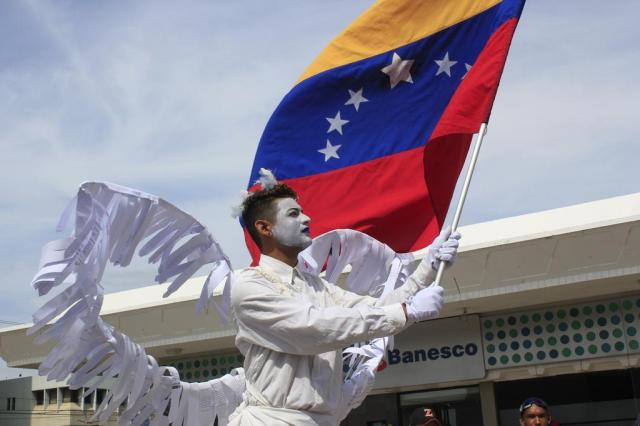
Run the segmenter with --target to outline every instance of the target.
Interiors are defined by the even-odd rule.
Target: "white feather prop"
[[[313,244],[302,252],[299,256],[300,265],[305,272],[319,275],[326,262],[326,272],[325,279],[330,282],[336,284],[338,279],[347,266],[351,265],[351,270],[348,276],[346,284],[347,289],[358,294],[379,297],[383,294],[390,291],[403,284],[409,274],[414,257],[411,253],[395,253],[390,247],[368,235],[358,231],[346,229],[339,229],[325,233],[313,239]]]
[[[244,190],[243,189],[240,193],[240,202],[232,206],[231,207],[232,212],[231,213],[232,218],[236,219],[242,216],[244,202],[246,199],[250,194],[248,191]]]
[[[346,348],[343,352],[344,358],[349,357],[353,360],[358,360],[357,365],[351,367],[349,373],[345,378],[342,391],[342,396],[339,408],[338,408],[340,420],[344,419],[352,409],[359,407],[363,401],[372,389],[375,382],[375,374],[380,363],[383,359],[388,345],[393,345],[390,336],[373,340],[365,345]]]
[[[61,228],[68,221],[75,206],[75,225],[71,236],[46,244],[43,249],[39,270],[31,284],[41,296],[64,283],[69,285],[35,312],[29,334],[42,331],[35,339],[36,343],[55,341],[55,346],[40,366],[39,373],[51,380],[67,380],[72,388],[87,387],[86,396],[109,379],[113,382],[94,418],[103,424],[121,404],[127,400],[133,402],[120,416],[120,424],[141,424],[146,418],[152,418],[151,424],[165,424],[164,411],[177,392],[188,388],[187,384],[180,383],[176,370],[161,366],[137,344],[105,322],[99,317],[104,291],[100,283],[107,263],[127,267],[140,244],[139,255],[149,257],[149,262],[158,264],[157,282],[171,281],[164,295],[169,296],[204,265],[212,265],[198,304],[199,311],[210,302],[214,287],[224,280],[223,298],[228,299],[221,311],[228,311],[229,288],[233,277],[230,261],[205,227],[191,216],[158,197],[114,184],[95,182],[88,182],[81,185],[76,198],[64,212],[60,222]],[[217,384],[223,378],[208,382],[213,389]],[[171,406],[179,410],[181,404]]]
[[[272,188],[278,183],[274,175],[270,170],[263,168],[259,169],[259,179],[255,181],[255,184],[260,185],[262,190],[267,190]],[[233,218],[237,218],[241,217],[243,211],[244,203],[247,197],[251,196],[251,193],[243,189],[240,193],[240,202],[236,204],[231,206],[231,215]]]
[[[268,190],[277,185],[277,181],[272,171],[264,168],[261,168],[259,171],[260,178],[254,183],[261,185],[263,190]]]

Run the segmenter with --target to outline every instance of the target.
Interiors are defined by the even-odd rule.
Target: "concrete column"
[[[493,382],[483,382],[479,384],[479,386],[483,424],[483,425],[488,426],[498,425],[498,419],[494,388]]]
[[[47,388],[42,391],[44,392],[43,399],[43,406],[45,410],[48,408],[49,402],[49,396]]]
[[[98,390],[97,389],[93,392],[92,397],[92,408],[94,412],[97,410],[97,394]]]
[[[84,396],[85,388],[83,387],[79,389],[80,393],[79,392],[80,399],[80,409],[84,411],[85,407]]]
[[[59,411],[61,407],[62,402],[62,398],[63,394],[61,389],[58,386],[56,389],[57,406],[57,410]]]

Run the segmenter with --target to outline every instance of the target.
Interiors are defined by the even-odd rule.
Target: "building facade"
[[[377,378],[374,393],[342,423],[346,425],[408,425],[412,413],[430,407],[448,426],[517,425],[519,403],[528,396],[538,396],[550,403],[552,415],[566,425],[631,425],[640,410],[640,193],[606,200],[462,227],[463,239],[457,263],[446,273],[443,282],[447,302],[440,319],[417,324],[398,335]],[[244,361],[234,346],[234,328],[222,323],[212,311],[196,317],[194,312],[203,279],[193,279],[169,299],[162,299],[163,286],[152,286],[106,296],[104,310],[104,319],[132,337],[163,363],[175,366],[185,381],[203,381],[222,376]],[[26,325],[0,329],[0,354],[12,367],[32,367],[41,361],[49,348],[34,345],[25,334]],[[0,399],[0,409],[14,406]],[[0,396],[14,397],[3,390]],[[55,399],[65,402],[64,393]]]
[[[55,426],[78,425],[95,425],[98,424],[90,420],[96,409],[102,401],[106,393],[106,389],[102,388],[83,398],[84,389],[71,390],[65,382],[50,381],[38,376],[31,376],[0,381],[0,426]],[[118,416],[114,415],[109,421],[107,425],[116,425]]]

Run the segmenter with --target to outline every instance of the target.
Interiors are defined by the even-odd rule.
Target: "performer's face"
[[[309,233],[309,228],[310,218],[303,213],[300,205],[293,198],[283,198],[276,201],[276,217],[273,229],[273,236],[279,243],[285,246],[303,249],[309,246],[312,240]]]

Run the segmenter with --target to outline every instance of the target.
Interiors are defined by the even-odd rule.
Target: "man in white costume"
[[[278,184],[253,194],[243,202],[242,217],[247,230],[262,252],[259,266],[240,271],[231,290],[231,304],[238,328],[236,344],[245,358],[246,391],[242,403],[231,417],[230,425],[337,425],[343,416],[343,381],[342,349],[354,343],[396,334],[412,323],[437,316],[443,303],[443,289],[438,286],[430,286],[435,276],[434,261],[453,262],[460,234],[446,235],[430,246],[429,254],[402,286],[381,299],[358,295],[344,290],[316,276],[301,271],[297,266],[299,253],[311,244],[309,229],[310,219],[298,204],[296,193],[286,185]]]
[[[75,214],[72,235],[48,243],[43,247],[39,270],[31,283],[40,295],[47,295],[51,289],[64,287],[33,314],[34,324],[29,333],[40,332],[34,341],[56,345],[39,367],[39,373],[51,380],[66,380],[73,389],[88,388],[88,395],[105,382],[111,386],[92,419],[104,425],[125,401],[127,407],[119,412],[119,424],[134,424],[202,426],[217,422],[221,425],[335,425],[363,400],[373,384],[375,370],[385,350],[387,336],[397,333],[410,323],[437,316],[442,304],[442,288],[427,286],[435,276],[433,265],[438,260],[452,262],[457,249],[459,234],[442,233],[428,249],[427,257],[405,281],[409,258],[356,231],[338,230],[319,237],[309,251],[300,252],[310,245],[309,220],[297,202],[295,193],[285,185],[277,185],[272,174],[264,170],[260,180],[264,189],[245,199],[242,211],[244,223],[263,253],[260,266],[234,273],[228,258],[209,231],[198,220],[157,196],[106,182],[84,182],[60,221],[62,225]],[[204,383],[183,383],[174,367],[163,367],[138,344],[99,317],[105,292],[100,280],[108,264],[127,266],[136,252],[158,264],[157,282],[171,281],[164,294],[169,296],[204,265],[211,265],[198,305],[201,310],[208,304],[218,283],[225,282],[224,298],[231,293],[231,305],[238,328],[236,344],[245,357],[246,378],[243,368]],[[347,283],[359,291],[379,291],[381,280],[385,281],[382,299],[352,294],[316,276],[327,255],[331,280],[335,278],[340,264],[349,261],[354,271],[350,278],[367,280],[371,283]],[[343,380],[341,349],[354,343],[367,341],[364,345],[343,350],[350,357],[349,372]],[[298,267],[298,253],[305,261]],[[405,285],[391,291],[399,281]]]

